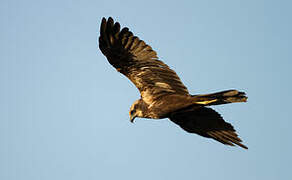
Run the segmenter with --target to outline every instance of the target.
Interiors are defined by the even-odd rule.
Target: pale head
[[[143,100],[139,99],[140,100],[137,100],[132,104],[129,112],[130,120],[133,124],[135,118],[138,117],[144,117],[145,109],[146,109],[148,108],[144,105],[146,105]]]

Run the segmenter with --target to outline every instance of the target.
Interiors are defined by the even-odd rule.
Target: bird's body
[[[212,138],[224,144],[231,145],[236,144],[247,149],[245,145],[241,144],[241,140],[238,137],[232,125],[224,121],[222,117],[214,110],[205,106],[215,105],[238,102],[245,102],[247,98],[244,93],[236,90],[229,90],[216,93],[201,95],[191,95],[175,72],[164,63],[158,59],[155,51],[148,45],[130,32],[128,28],[124,28],[120,31],[120,23],[114,23],[113,18],[103,19],[101,24],[99,42],[99,47],[102,52],[107,58],[110,64],[132,81],[139,90],[141,95],[141,99],[136,100],[130,108],[130,116],[132,123],[135,117],[139,117],[153,119],[157,119],[168,118],[188,132],[198,134],[204,137]]]

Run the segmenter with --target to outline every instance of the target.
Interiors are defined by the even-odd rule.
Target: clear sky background
[[[291,1],[252,0],[198,1],[161,1],[151,0],[145,1],[87,0],[77,1],[1,0],[0,5],[0,84],[0,180],[102,180],[107,179],[148,180],[209,179],[270,180],[291,178],[291,162],[292,142],[291,137],[292,65],[291,61],[292,23]],[[227,105],[214,107],[228,122],[232,123],[249,150],[236,147],[228,147],[209,139],[186,133],[176,125],[166,119],[161,121],[137,119],[135,125],[129,122],[128,112],[131,104],[140,97],[138,91],[130,81],[111,67],[98,48],[97,38],[99,33],[100,20],[104,16],[111,16],[123,26],[128,26],[132,32],[151,45],[161,59],[176,71],[192,94],[207,93],[234,88],[248,92],[248,103]]]

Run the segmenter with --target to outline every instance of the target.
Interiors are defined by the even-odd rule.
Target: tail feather
[[[193,96],[195,104],[207,105],[208,106],[213,105],[217,105],[230,103],[241,102],[245,102],[247,101],[247,97],[244,92],[242,92],[235,90],[225,90],[227,91],[223,91],[215,93],[210,94],[196,95]]]

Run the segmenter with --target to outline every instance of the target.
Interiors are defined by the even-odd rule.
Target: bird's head
[[[138,100],[136,100],[132,105],[129,112],[130,120],[133,124],[135,118],[138,117],[144,117],[144,113],[143,113],[145,108],[144,107],[144,102],[140,99]]]

